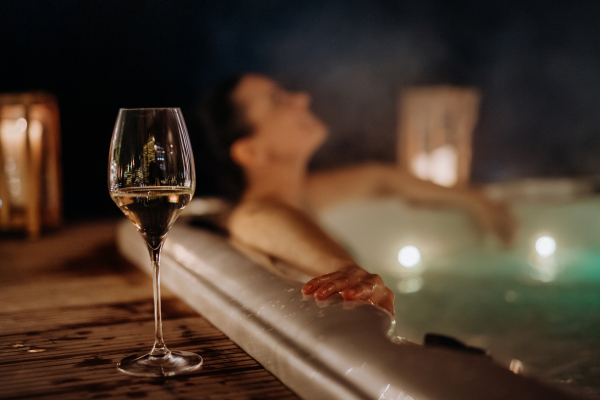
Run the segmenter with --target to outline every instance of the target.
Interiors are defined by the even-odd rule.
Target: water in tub
[[[364,267],[381,275],[396,295],[396,334],[421,344],[426,333],[449,335],[469,345],[487,349],[495,361],[521,369],[525,373],[586,394],[600,395],[600,198],[593,197],[565,203],[514,203],[513,209],[520,223],[515,246],[507,251],[487,238],[483,239],[469,219],[459,212],[410,207],[393,198],[338,206],[327,211],[321,217],[322,225],[348,248]]]

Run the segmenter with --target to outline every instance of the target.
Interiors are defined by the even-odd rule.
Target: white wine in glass
[[[160,259],[161,251],[170,228],[180,213],[192,198],[195,188],[195,171],[193,157],[188,134],[181,112],[178,108],[149,108],[147,109],[121,109],[116,122],[110,147],[108,180],[110,196],[129,219],[134,223],[148,247],[153,271],[154,302],[155,314],[155,342],[151,351],[143,356],[133,355],[125,358],[116,365],[119,370],[130,375],[153,377],[154,376],[170,376],[196,369],[201,365],[203,360],[199,355],[190,352],[169,350],[164,343],[162,329],[160,291]]]

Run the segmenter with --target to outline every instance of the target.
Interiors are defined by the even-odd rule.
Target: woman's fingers
[[[353,284],[350,277],[346,275],[342,275],[336,279],[331,280],[320,287],[314,292],[316,300],[322,300],[334,294],[342,291],[348,287]]]
[[[517,226],[517,221],[513,214],[506,205],[492,202],[486,199],[484,200],[479,200],[475,210],[475,216],[480,226],[484,231],[494,233],[506,247],[512,243]]]
[[[502,207],[500,210],[499,215],[497,219],[498,223],[497,231],[502,238],[504,243],[508,246],[512,244],[518,225],[517,221],[513,213],[506,207]]]
[[[305,284],[302,290],[303,294],[309,294],[314,293],[316,300],[323,300],[336,293],[341,293],[344,300],[362,300],[383,308],[394,314],[394,297],[393,292],[386,287],[381,277],[375,274],[370,274],[361,268],[356,266],[352,266],[343,269],[334,273],[315,278]]]
[[[372,304],[384,308],[394,315],[394,295],[392,291],[385,286],[380,276],[373,274],[369,274],[364,280],[342,292],[342,295],[345,300],[359,300],[366,301]]]
[[[490,212],[490,219],[492,223],[492,230],[498,237],[503,244],[508,247],[512,244],[517,226],[517,223],[515,218],[508,208],[502,205],[496,205]]]
[[[393,315],[395,315],[394,298],[394,294],[390,289],[386,287],[385,292],[383,296],[380,300],[377,305],[385,309],[391,313]]]
[[[303,286],[302,290],[303,294],[319,293],[319,299],[323,299],[336,292],[331,290],[341,291],[349,285],[353,285],[359,281],[360,277],[367,274],[362,268],[355,266],[347,267],[335,272],[312,279]],[[326,285],[328,287],[322,287]]]
[[[311,294],[321,287],[325,283],[331,281],[329,280],[335,279],[341,275],[340,271],[314,278],[309,281],[303,286],[302,291],[303,294]]]
[[[378,275],[374,274],[369,274],[363,279],[358,283],[350,287],[342,292],[342,295],[345,300],[373,300],[379,290],[381,292],[384,287],[383,281]]]

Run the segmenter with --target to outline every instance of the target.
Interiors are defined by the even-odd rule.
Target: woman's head
[[[307,161],[324,140],[326,133],[326,128],[320,120],[314,116],[310,109],[310,96],[303,92],[294,92],[286,90],[270,78],[259,75],[248,74],[243,76],[233,93],[233,100],[243,111],[244,119],[252,131],[250,135],[237,143],[250,146],[258,159],[249,162],[260,161],[272,163]],[[238,154],[235,143],[232,149],[234,158],[240,164],[246,166],[247,162],[242,154]]]
[[[226,79],[210,93],[205,104],[204,115],[205,124],[216,154],[221,164],[221,183],[226,196],[236,202],[245,190],[247,170],[259,166],[276,167],[288,163],[306,163],[323,141],[326,135],[326,128],[320,120],[314,116],[310,110],[310,98],[308,94],[287,91],[271,79],[260,75],[247,74]]]

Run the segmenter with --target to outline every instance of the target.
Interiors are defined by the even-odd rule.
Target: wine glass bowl
[[[155,342],[151,352],[141,356],[134,355],[125,358],[117,364],[118,369],[125,373],[138,376],[169,376],[197,369],[202,363],[202,358],[195,353],[169,350],[163,341],[160,295],[160,254],[170,228],[184,208],[193,196],[195,188],[195,171],[193,157],[188,134],[181,112],[178,108],[150,108],[146,109],[120,109],[112,137],[109,156],[108,184],[111,198],[136,227],[147,245],[153,269],[154,304],[155,308]]]

